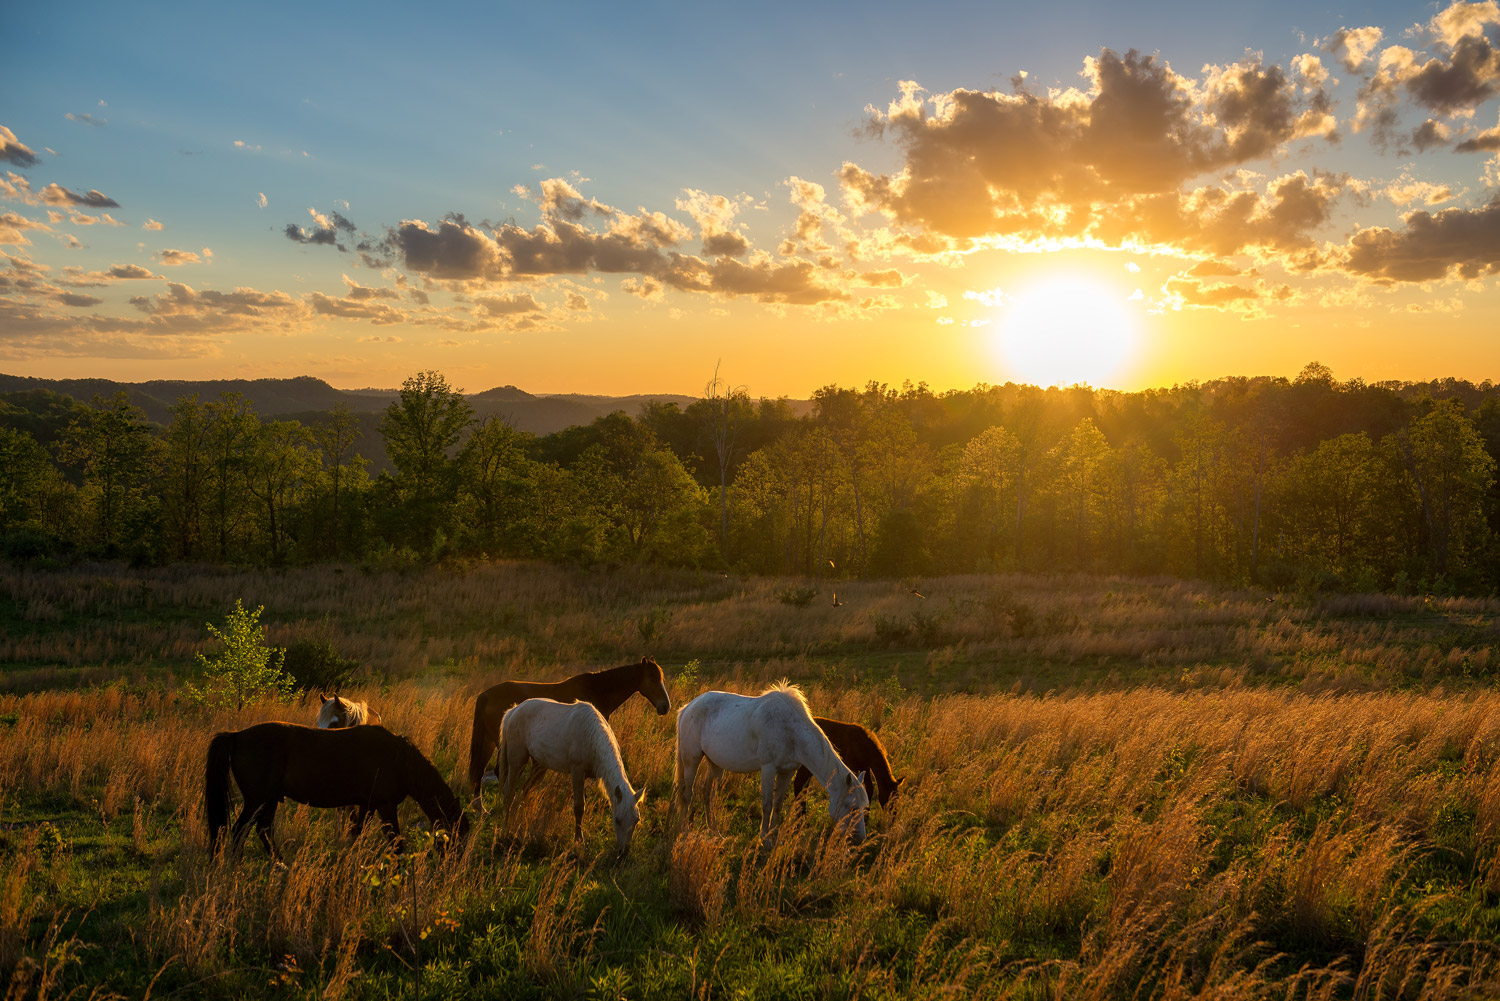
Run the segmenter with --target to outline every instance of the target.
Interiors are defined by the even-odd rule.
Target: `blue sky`
[[[25,6],[8,13],[9,56],[0,67],[0,122],[11,142],[0,249],[0,370],[45,376],[184,377],[315,374],[340,385],[391,385],[418,368],[438,367],[471,391],[510,382],[535,391],[697,391],[720,360],[755,392],[802,395],[827,382],[926,380],[939,389],[1017,378],[1139,386],[1232,374],[1290,374],[1315,357],[1346,378],[1500,377],[1495,269],[1500,268],[1495,153],[1485,135],[1500,129],[1500,11],[1491,3],[1347,7],[1070,4],[1009,11],[1004,5],[646,5],[504,6],[284,5]],[[1050,150],[1049,180],[1030,175],[1024,134],[1006,131],[1020,93],[1045,120],[1119,139]],[[1059,287],[1095,341],[1008,323],[1009,304]],[[1181,121],[1155,136],[1128,100],[1097,100],[1113,66],[1123,96],[1155,87],[1181,103]],[[540,232],[578,239],[579,254],[521,264],[521,245]],[[1089,367],[1097,342],[1134,344],[1113,372]],[[1025,339],[1052,363],[1027,370],[1011,347]],[[1223,197],[1257,198],[1252,216],[1224,214]],[[958,167],[986,161],[987,189]],[[1285,104],[1280,118],[1255,112],[1256,101]],[[1312,205],[1293,221],[1292,193]],[[1180,218],[1164,226],[1163,195]],[[1143,159],[1127,171],[1108,157]]]

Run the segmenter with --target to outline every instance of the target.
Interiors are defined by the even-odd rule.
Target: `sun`
[[[1136,360],[1140,347],[1137,315],[1125,295],[1105,282],[1083,276],[1067,275],[1048,278],[1030,285],[1002,306],[995,349],[1003,366],[1015,380],[1045,387],[1087,383],[1099,388],[1118,376]]]

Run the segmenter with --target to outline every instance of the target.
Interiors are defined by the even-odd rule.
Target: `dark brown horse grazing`
[[[469,825],[459,801],[435,767],[408,741],[375,724],[339,729],[323,729],[282,722],[264,722],[239,731],[221,732],[210,741],[205,768],[205,800],[211,852],[216,851],[229,813],[229,778],[231,773],[245,800],[232,829],[232,843],[238,845],[248,824],[254,820],[261,840],[272,857],[280,857],[271,834],[276,811],[283,797],[315,807],[356,807],[352,832],[358,834],[371,810],[379,815],[393,840],[399,833],[397,806],[410,795],[434,824],[441,823],[462,837]]]
[[[526,699],[545,698],[564,703],[583,701],[591,703],[606,719],[632,695],[638,693],[651,702],[659,716],[670,712],[670,699],[661,667],[651,658],[644,656],[640,662],[615,668],[578,674],[559,682],[532,682],[506,681],[486,690],[476,699],[469,768],[470,785],[475,796],[479,793],[486,768],[495,757],[499,743],[502,718],[507,710]]]
[[[855,773],[864,772],[866,790],[871,801],[878,800],[882,807],[887,807],[891,798],[899,789],[905,778],[897,780],[893,775],[885,749],[875,734],[860,724],[814,716],[814,720],[827,737],[846,766]],[[807,768],[799,767],[793,781],[793,797],[800,795],[812,776]]]

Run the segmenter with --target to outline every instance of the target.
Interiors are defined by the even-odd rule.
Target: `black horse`
[[[248,824],[254,819],[261,840],[272,857],[280,857],[271,833],[276,811],[283,797],[317,807],[355,807],[352,832],[358,834],[371,810],[378,813],[393,841],[399,834],[398,805],[410,795],[435,825],[441,824],[462,838],[470,824],[456,796],[437,770],[413,744],[376,724],[340,729],[323,729],[282,722],[264,722],[241,730],[218,733],[209,744],[205,772],[205,801],[211,852],[217,850],[223,828],[228,823],[230,774],[244,796],[244,804],[233,826],[232,841],[238,845]]]

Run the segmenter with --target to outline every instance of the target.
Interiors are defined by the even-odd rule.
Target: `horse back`
[[[895,789],[896,784],[885,749],[875,734],[861,724],[822,717],[814,717],[814,721],[825,734],[847,767],[856,772],[868,771],[875,779],[880,791],[880,798],[883,805]]]
[[[406,741],[377,724],[327,730],[285,723],[265,723],[243,730],[236,749],[236,778],[245,790],[239,771],[240,761],[260,757],[250,747],[275,748],[263,758],[264,764],[280,770],[279,796],[317,807],[364,806],[399,803],[411,791],[411,756],[417,752]],[[264,733],[251,737],[248,744],[244,736],[259,729]]]

